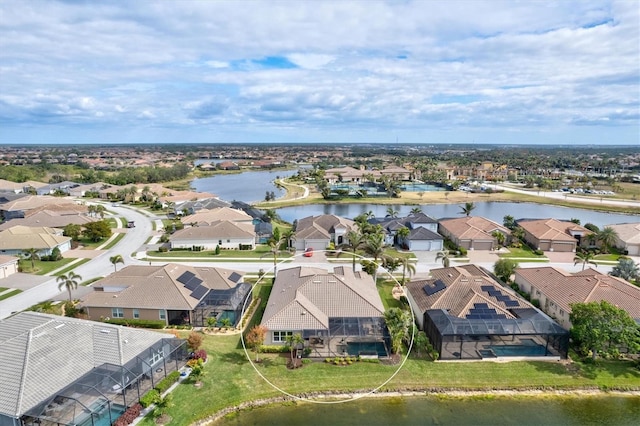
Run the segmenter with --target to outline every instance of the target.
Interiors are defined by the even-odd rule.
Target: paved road
[[[75,268],[74,272],[80,275],[84,281],[97,277],[106,276],[114,271],[114,267],[109,260],[110,257],[119,254],[123,256],[126,265],[143,263],[131,257],[146,241],[152,233],[152,222],[155,218],[144,215],[137,210],[124,207],[114,207],[108,204],[108,209],[136,224],[136,228],[129,228],[123,239],[114,247],[104,251],[98,256],[86,263]],[[55,276],[19,294],[0,302],[0,319],[5,318],[15,312],[21,311],[40,302],[58,297],[62,292],[58,290],[58,284]]]

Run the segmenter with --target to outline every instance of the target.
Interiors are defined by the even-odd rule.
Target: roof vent
[[[111,331],[107,329],[102,329],[101,328],[100,333],[106,334],[110,334]]]
[[[57,325],[53,328],[58,329],[59,329],[65,326],[65,324],[60,324],[58,325]]]
[[[304,311],[300,314],[302,315],[306,315],[306,313],[308,312]]]

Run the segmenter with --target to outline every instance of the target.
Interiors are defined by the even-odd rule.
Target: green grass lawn
[[[620,254],[608,253],[610,254],[599,254],[594,257],[595,262],[600,261],[608,261],[617,262],[621,256]]]
[[[380,281],[379,279],[377,286],[378,292],[381,298],[383,304],[385,308],[385,311],[391,308],[400,308],[404,306],[392,296],[392,291],[396,283],[392,281]]]
[[[125,237],[125,234],[121,233],[118,233],[110,242],[103,247],[101,247],[101,250],[107,250],[113,247]],[[104,241],[100,242],[103,243],[104,243]]]
[[[66,268],[62,269],[54,274],[57,276],[64,275],[62,274],[67,274],[68,272],[73,270],[81,265],[86,263],[90,261],[92,259],[83,259]],[[73,260],[75,259],[70,259]]]
[[[578,388],[629,389],[640,389],[640,371],[634,369],[631,362],[611,362],[603,361],[595,365],[576,363],[568,365],[556,362],[515,362],[503,363],[481,362],[476,363],[456,362],[444,362],[436,363],[410,358],[397,375],[380,390],[451,389],[470,390],[519,389],[574,389]],[[188,379],[173,391],[173,406],[169,411],[175,425],[187,425],[211,415],[225,407],[234,406],[246,401],[282,396],[281,394],[260,378],[245,356],[238,335],[205,336],[203,347],[209,355],[202,387],[198,389]],[[264,361],[256,367],[271,382],[290,394],[317,393],[333,391],[355,392],[372,390],[388,379],[399,367],[370,363],[355,363],[351,366],[339,367],[321,362],[313,362],[295,370],[289,370],[285,367],[286,357],[279,355],[260,354]],[[153,425],[153,420],[146,419],[140,424]]]
[[[13,290],[0,296],[0,301],[3,300],[7,299],[13,296],[22,292],[22,290],[18,289],[14,289],[16,290]]]
[[[265,261],[273,261],[273,257],[268,246],[266,245],[257,245],[254,250],[221,250],[217,256],[213,251],[200,251],[176,250],[167,252],[149,251],[147,254],[154,257],[178,257],[201,258],[208,258],[208,260],[216,259],[241,258],[251,259]],[[282,251],[277,257],[278,261],[291,257],[292,255]]]
[[[508,247],[509,253],[500,254],[500,257],[505,258],[527,258],[545,260],[549,260],[543,255],[539,255],[535,254],[531,248],[525,245],[520,248]]]
[[[70,258],[64,258],[57,261],[46,261],[38,260],[34,262],[34,268],[30,260],[20,260],[19,263],[22,272],[28,273],[32,273],[38,275],[45,275],[52,271],[61,267],[75,260],[76,259]]]

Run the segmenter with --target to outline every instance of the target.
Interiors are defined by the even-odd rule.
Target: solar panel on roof
[[[432,295],[446,288],[445,284],[442,280],[438,279],[432,284],[426,284],[423,288],[423,289],[427,295],[428,296]]]
[[[475,308],[482,309],[488,309],[488,304],[486,303],[475,303],[474,306]]]
[[[190,295],[190,296],[196,299],[200,299],[201,298],[207,293],[208,289],[206,286],[199,285]]]
[[[236,272],[234,272],[229,276],[229,280],[237,283],[242,277],[241,275]]]
[[[473,314],[469,314],[465,317],[468,319],[480,319],[480,315]]]
[[[488,294],[493,297],[502,296],[502,293],[498,290],[491,290],[493,291],[489,291]]]
[[[496,314],[496,319],[506,319],[506,315],[502,314]]]
[[[494,290],[494,287],[489,285],[483,285],[482,287],[481,285],[481,290],[487,292]]]
[[[176,279],[183,284],[185,284],[196,275],[189,271],[187,271],[185,272]]]
[[[194,276],[188,282],[184,284],[186,288],[193,291],[194,290],[203,282],[202,280]]]
[[[515,307],[519,306],[519,303],[517,301],[513,300],[509,300],[504,302],[506,307]]]
[[[501,296],[496,296],[496,299],[500,301],[507,301],[512,299],[507,295],[499,295]]]

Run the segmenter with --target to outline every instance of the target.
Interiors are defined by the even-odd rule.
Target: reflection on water
[[[597,396],[503,397],[488,396],[465,398],[407,397],[381,398],[377,399],[366,398],[342,404],[322,404],[300,403],[284,406],[279,404],[241,412],[214,424],[218,425],[387,425],[525,425],[539,426],[544,425],[614,425],[619,426],[636,425],[640,416],[640,397]]]

